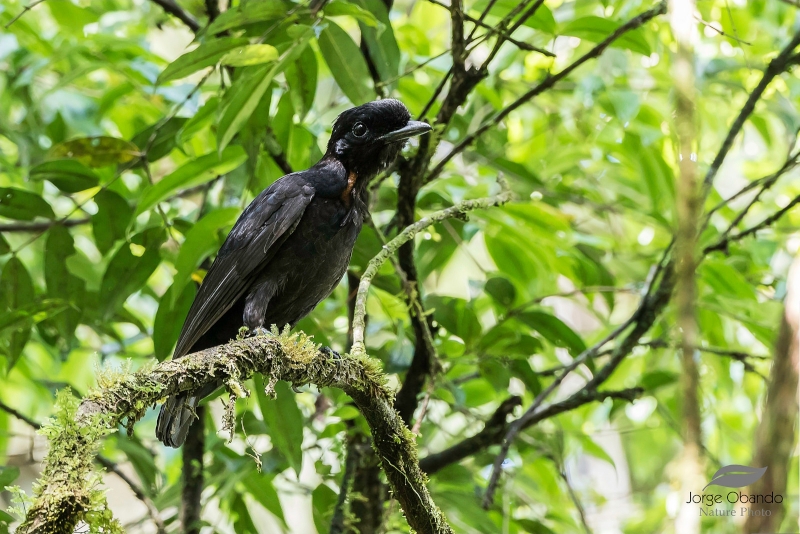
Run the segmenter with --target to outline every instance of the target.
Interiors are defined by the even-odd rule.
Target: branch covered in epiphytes
[[[94,460],[108,471],[114,474],[127,484],[136,497],[146,506],[148,515],[155,525],[158,534],[162,534],[166,532],[166,528],[160,517],[159,511],[153,501],[148,497],[143,488],[126,473],[122,470],[118,464],[100,454]],[[28,425],[35,430],[40,430],[42,426],[37,422],[9,406],[0,401],[0,409]]]
[[[502,177],[498,177],[498,182],[501,187],[501,192],[495,196],[478,199],[463,201],[451,207],[431,214],[408,226],[394,238],[385,245],[380,252],[370,261],[361,278],[356,298],[355,311],[353,322],[353,347],[352,351],[354,355],[364,355],[366,351],[364,334],[365,330],[366,302],[369,288],[374,277],[383,263],[405,243],[411,240],[421,231],[432,225],[447,219],[462,216],[470,211],[487,208],[504,204],[512,200],[513,195],[506,182]]]
[[[231,397],[224,420],[224,427],[232,436],[235,426],[235,398],[249,396],[244,381],[256,372],[267,378],[267,394],[274,395],[274,384],[281,379],[298,386],[308,384],[341,389],[351,397],[370,427],[375,447],[394,495],[400,504],[411,528],[420,533],[449,534],[453,531],[427,491],[425,476],[419,466],[414,438],[394,410],[392,394],[377,362],[364,355],[340,356],[313,343],[309,337],[301,333],[278,332],[274,329],[273,334],[240,339],[130,374],[119,373],[99,378],[100,387],[79,403],[69,394],[61,393],[58,414],[44,429],[51,443],[43,473],[35,486],[33,499],[18,533],[71,533],[79,520],[100,526],[110,532],[121,528],[108,512],[102,492],[97,489],[97,476],[91,464],[102,438],[123,422],[129,430],[148,408],[167,396],[196,389],[218,380],[224,383]]]

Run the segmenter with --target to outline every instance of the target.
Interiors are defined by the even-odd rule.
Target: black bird
[[[408,109],[398,100],[385,99],[372,102],[345,111],[336,118],[325,156],[310,169],[286,175],[261,192],[246,208],[232,229],[206,276],[191,307],[177,342],[174,358],[225,343],[236,337],[242,324],[252,332],[272,325],[292,327],[331,293],[346,272],[355,242],[367,213],[367,183],[394,161],[408,138],[428,132],[431,128],[428,124],[411,120]],[[199,390],[169,397],[159,412],[156,437],[168,446],[177,447],[183,444],[200,400],[214,391],[221,384],[212,384]]]

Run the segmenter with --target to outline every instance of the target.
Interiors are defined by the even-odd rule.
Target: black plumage
[[[367,184],[375,175],[393,162],[408,138],[429,131],[430,125],[410,120],[409,110],[398,100],[384,99],[346,110],[336,119],[325,156],[310,169],[285,175],[263,191],[249,204],[235,224],[203,281],[181,331],[173,358],[225,343],[235,338],[242,324],[252,331],[262,328],[293,326],[333,291],[347,269],[355,242],[367,213]],[[185,441],[188,430],[195,418],[195,409],[201,399],[214,391],[220,384],[212,384],[201,390],[170,397],[160,410],[156,433],[159,440],[172,447],[178,447]]]

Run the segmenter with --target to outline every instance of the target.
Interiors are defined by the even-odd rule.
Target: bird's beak
[[[389,143],[407,139],[411,137],[424,134],[430,131],[432,128],[429,124],[418,121],[410,121],[404,127],[384,135],[377,140],[381,142]]]

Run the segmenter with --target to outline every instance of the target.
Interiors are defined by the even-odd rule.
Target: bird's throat
[[[356,172],[350,171],[348,177],[347,184],[341,195],[341,199],[345,204],[346,206],[350,207],[352,198],[352,193],[358,177]]]

